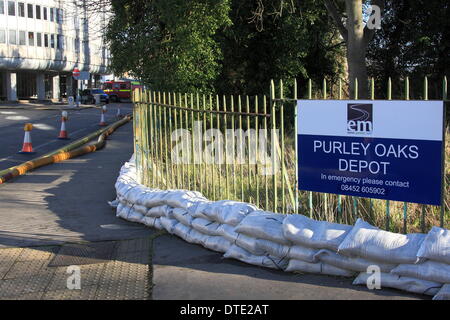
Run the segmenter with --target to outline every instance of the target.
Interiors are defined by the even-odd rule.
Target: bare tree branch
[[[345,41],[349,40],[348,39],[348,31],[344,25],[343,21],[342,20],[342,16],[339,12],[338,9],[333,0],[325,0],[324,2],[327,9],[329,13],[337,27]]]

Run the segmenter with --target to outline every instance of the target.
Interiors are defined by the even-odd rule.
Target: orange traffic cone
[[[61,127],[60,132],[58,138],[59,139],[63,140],[67,140],[69,139],[68,134],[66,128],[66,124],[65,124],[68,119],[68,116],[66,111],[64,111],[62,112],[61,123]]]
[[[100,126],[107,126],[107,123],[106,123],[104,114],[106,113],[107,109],[106,110],[106,106],[105,104],[102,108],[101,119],[99,125]]]
[[[31,138],[32,123],[27,123],[26,125],[25,123],[24,130],[25,132],[23,146],[21,151],[18,152],[21,154],[31,154],[35,153],[33,150]]]

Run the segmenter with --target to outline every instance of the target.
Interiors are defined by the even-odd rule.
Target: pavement
[[[0,299],[83,299],[92,300],[115,299],[170,300],[175,299],[198,300],[212,299],[239,300],[311,300],[429,299],[426,297],[388,289],[372,290],[359,286],[352,286],[352,279],[306,274],[288,273],[249,265],[236,260],[224,259],[221,254],[206,249],[198,245],[190,244],[174,236],[117,218],[106,202],[115,198],[114,184],[122,164],[129,159],[133,151],[132,136],[132,124],[128,123],[109,136],[106,147],[100,151],[41,168],[0,186]]]

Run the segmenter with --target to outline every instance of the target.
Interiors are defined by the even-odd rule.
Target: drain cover
[[[105,263],[113,259],[116,249],[116,242],[110,241],[106,242],[100,242],[85,244],[70,244],[62,246],[58,253],[53,259],[48,266],[53,267],[76,265],[85,265],[90,264]]]

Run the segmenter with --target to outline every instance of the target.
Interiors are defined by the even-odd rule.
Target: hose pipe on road
[[[50,164],[63,161],[75,157],[99,150],[105,146],[107,137],[113,133],[118,128],[131,120],[131,116],[127,116],[104,129],[95,132],[69,145],[59,149],[51,153],[26,162],[19,165],[0,172],[0,185],[18,176],[22,175],[31,170]],[[99,136],[97,142],[91,145],[78,147],[81,145],[86,143],[94,138],[95,134]]]

